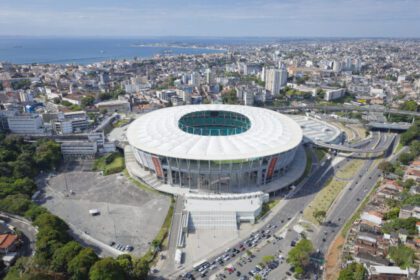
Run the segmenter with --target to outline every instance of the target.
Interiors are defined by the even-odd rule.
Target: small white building
[[[324,98],[327,101],[329,101],[341,98],[342,97],[345,95],[345,90],[342,88],[338,89],[336,89],[326,90]]]

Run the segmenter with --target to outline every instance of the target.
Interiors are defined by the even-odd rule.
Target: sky
[[[48,0],[0,0],[0,35],[47,36],[98,36],[121,37],[166,36],[266,37],[420,37],[420,0],[193,0]]]

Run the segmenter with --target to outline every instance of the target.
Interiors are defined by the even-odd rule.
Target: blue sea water
[[[17,64],[28,64],[33,63],[48,64],[65,64],[69,63],[82,64],[87,64],[112,59],[131,59],[135,57],[144,58],[152,57],[158,54],[168,54],[172,55],[183,54],[191,54],[214,53],[221,52],[220,50],[216,50],[201,48],[185,48],[163,47],[138,47],[137,45],[161,42],[166,43],[177,43],[174,40],[170,41],[151,39],[129,39],[125,38],[121,39],[115,38],[49,38],[27,37],[0,37],[0,61],[5,61]]]

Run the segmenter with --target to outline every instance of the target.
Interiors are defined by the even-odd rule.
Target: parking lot
[[[162,225],[170,205],[169,197],[140,189],[122,174],[103,176],[96,172],[91,172],[92,161],[84,160],[77,162],[66,163],[61,171],[55,176],[51,176],[47,181],[44,188],[45,194],[41,203],[53,213],[65,220],[70,226],[76,228],[80,233],[82,239],[93,239],[102,243],[106,248],[115,241],[114,248],[119,244],[134,246],[133,254],[139,256],[146,252],[150,243],[155,237]],[[118,254],[119,250],[113,250],[103,251],[104,255],[113,255]],[[93,216],[88,212],[96,208],[100,214]]]

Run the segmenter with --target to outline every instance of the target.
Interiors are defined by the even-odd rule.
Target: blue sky
[[[0,0],[0,35],[71,36],[215,36],[294,36],[371,37],[420,37],[420,0],[248,0],[126,0],[113,1],[105,0]]]

